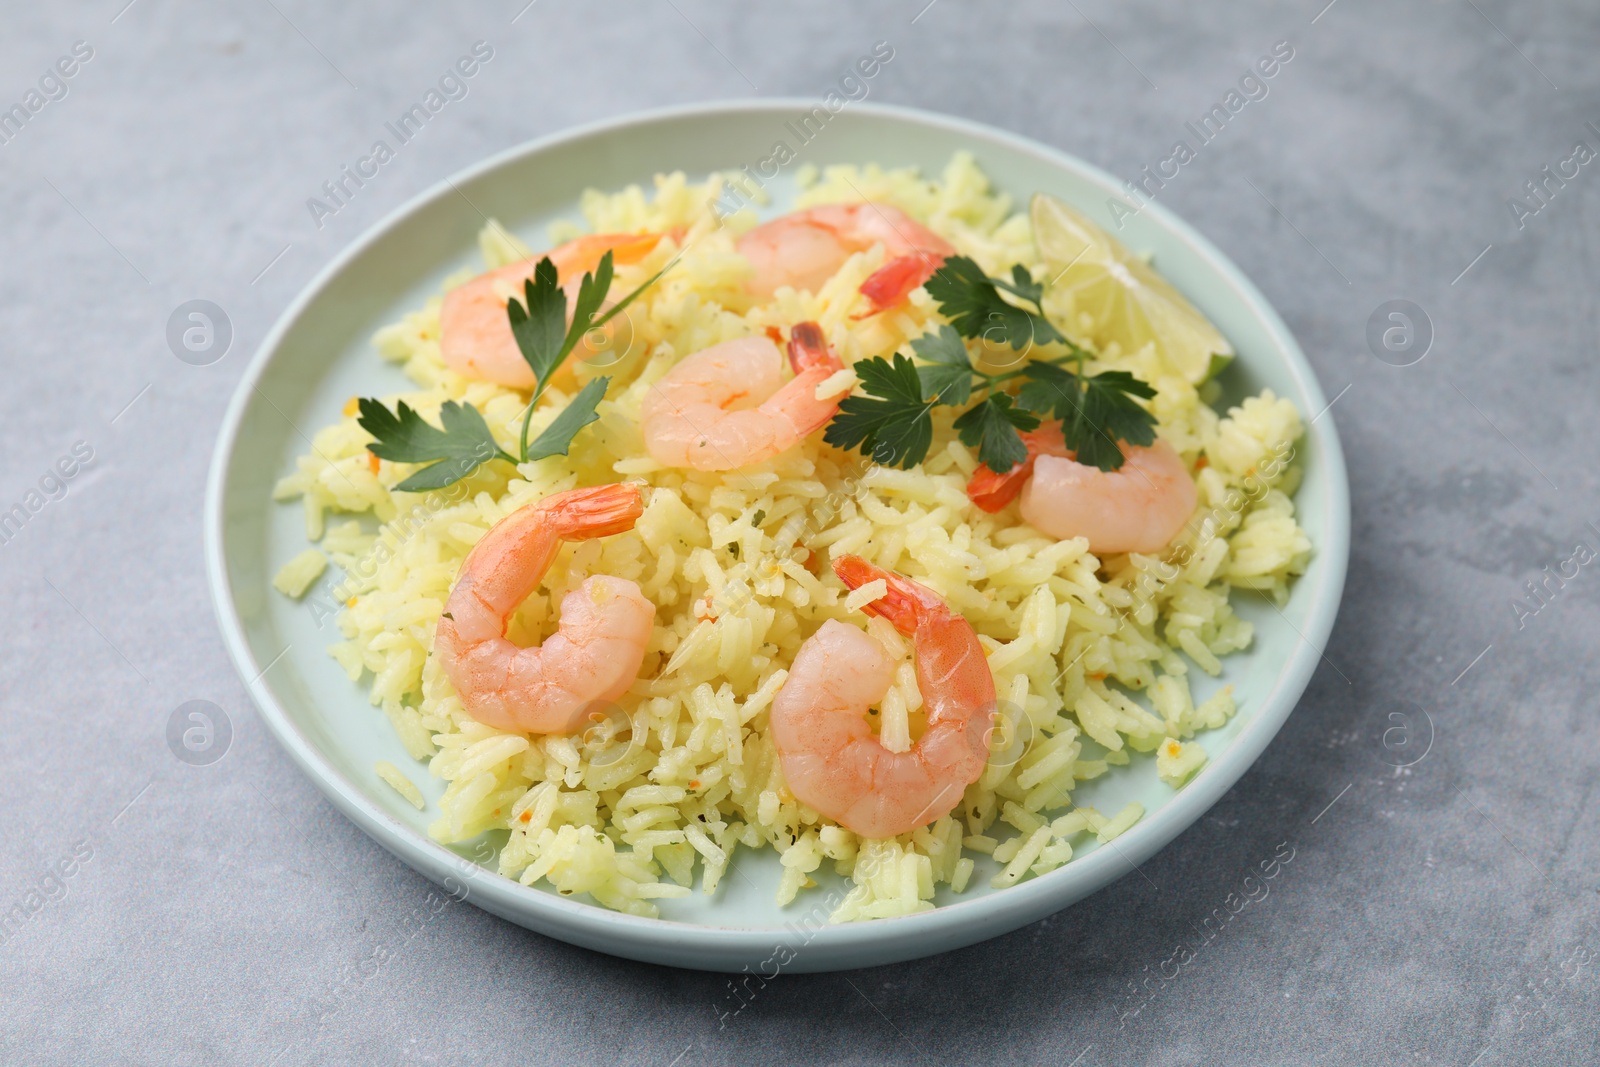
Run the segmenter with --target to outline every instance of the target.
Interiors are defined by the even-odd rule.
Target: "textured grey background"
[[[796,14],[686,0],[615,7],[506,0],[390,11],[287,0],[99,0],[92,4],[6,4],[0,20],[0,107],[16,102],[80,38],[95,56],[0,153],[0,510],[11,507],[80,439],[97,458],[0,551],[0,708],[0,905],[50,898],[0,945],[0,1060],[8,1063],[813,1062],[1578,1064],[1600,1058],[1595,783],[1600,578],[1589,565],[1519,630],[1512,602],[1525,582],[1596,534],[1595,207],[1600,165],[1587,166],[1519,230],[1506,201],[1580,139],[1600,149],[1599,15],[1593,4],[1453,0],[1163,3],[827,5]],[[1300,707],[1258,765],[1201,821],[1142,869],[1065,913],[987,944],[923,962],[836,975],[781,977],[738,1005],[725,977],[637,965],[562,945],[457,904],[430,916],[427,885],[335,813],[269,738],[226,659],[209,608],[199,543],[204,473],[223,409],[254,345],[315,269],[396,205],[459,167],[531,137],[653,105],[754,94],[821,96],[849,62],[882,38],[897,49],[871,96],[990,122],[1064,148],[1127,178],[1157,159],[1276,40],[1291,40],[1295,59],[1160,195],[1258,280],[1302,342],[1328,394],[1350,458],[1355,536],[1347,596],[1326,657]],[[496,55],[470,87],[319,233],[304,202],[478,38]],[[163,337],[168,314],[193,297],[222,304],[237,334],[225,359],[201,368],[175,360]],[[1376,360],[1364,338],[1372,310],[1397,297],[1423,306],[1436,336],[1425,360],[1403,369]],[[231,751],[211,767],[180,764],[164,741],[170,712],[190,698],[216,701],[233,722]],[[1187,965],[1162,964],[1282,841],[1294,860]],[[75,850],[92,853],[60,887],[43,875]]]

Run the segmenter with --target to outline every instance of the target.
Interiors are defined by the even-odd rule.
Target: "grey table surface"
[[[0,105],[30,112],[0,148],[0,353],[0,508],[40,506],[2,546],[0,821],[0,1060],[6,1063],[827,1062],[1579,1064],[1600,1060],[1595,786],[1600,582],[1583,562],[1597,549],[1596,168],[1575,145],[1600,150],[1600,10],[1581,2],[1308,0],[1168,5],[1138,2],[828,4],[795,11],[684,0],[619,7],[511,0],[389,9],[290,0],[97,0],[96,4],[6,4],[0,18]],[[337,813],[279,751],[229,665],[210,609],[200,547],[204,474],[224,408],[256,343],[313,272],[395,206],[464,165],[526,139],[655,105],[751,95],[822,96],[855,56],[884,39],[896,50],[870,97],[986,121],[1063,148],[1129,179],[1151,166],[1279,40],[1295,57],[1159,195],[1254,276],[1302,342],[1333,404],[1351,468],[1354,542],[1347,594],[1323,663],[1280,737],[1215,809],[1141,869],[1059,915],[992,942],[925,961],[837,975],[784,976],[736,1000],[727,977],[640,965],[566,946],[464,906],[448,908],[412,937],[397,926],[431,888]],[[416,143],[319,230],[305,202],[477,40],[496,56]],[[164,737],[172,709],[193,698],[217,702],[233,724],[227,757],[203,768],[174,760]],[[219,303],[235,331],[230,352],[208,367],[178,361],[165,340],[172,309],[196,297]],[[1284,842],[1295,859],[1192,960],[1173,964],[1174,949]],[[1369,345],[1369,318],[1396,298],[1419,306],[1409,353]],[[76,447],[94,457],[68,481],[50,473]],[[77,44],[81,62],[60,82],[45,77]]]

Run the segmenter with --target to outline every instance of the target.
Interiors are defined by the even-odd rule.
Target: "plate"
[[[558,218],[578,219],[578,196],[586,186],[612,190],[678,169],[694,176],[749,167],[772,195],[771,214],[783,210],[795,191],[793,173],[801,163],[913,165],[935,175],[958,149],[971,152],[994,183],[1024,205],[1035,190],[1051,193],[1084,211],[1153,261],[1231,339],[1239,355],[1221,378],[1224,404],[1269,386],[1309,417],[1325,410],[1325,398],[1292,335],[1255,286],[1207,240],[1158,204],[1149,204],[1117,231],[1109,206],[1121,184],[1100,170],[1047,146],[971,122],[895,107],[849,104],[797,148],[786,167],[773,162],[815,101],[763,100],[674,108],[591,125],[507,151],[454,176],[401,207],[326,266],[284,313],[254,356],[231,402],[218,440],[208,483],[205,550],[213,602],[231,656],[272,733],[320,790],[359,827],[434,883],[494,914],[561,940],[631,959],[707,970],[822,971],[891,963],[965,946],[1037,921],[1129,873],[1208,810],[1266,748],[1307,686],[1338,609],[1348,554],[1349,503],[1344,463],[1331,418],[1311,423],[1298,451],[1305,475],[1297,497],[1299,517],[1317,551],[1281,613],[1259,597],[1235,596],[1237,610],[1257,626],[1254,647],[1227,659],[1223,681],[1235,685],[1241,711],[1227,726],[1201,736],[1212,760],[1176,793],[1156,779],[1152,758],[1080,787],[1074,796],[1109,813],[1139,799],[1147,815],[1110,846],[1086,847],[1072,862],[1047,874],[995,892],[980,866],[965,895],[941,894],[931,912],[833,927],[824,920],[842,886],[833,881],[782,910],[772,900],[780,869],[775,853],[741,851],[716,896],[664,902],[662,919],[634,918],[497,875],[488,841],[458,852],[432,841],[425,832],[443,783],[426,778],[430,809],[419,813],[374,774],[376,759],[414,767],[384,717],[324,651],[338,631],[313,594],[298,604],[276,594],[269,584],[278,567],[305,546],[301,509],[271,501],[271,489],[318,427],[336,420],[347,397],[399,391],[409,383],[369,345],[373,331],[424,302],[451,272],[482,269],[475,236],[490,215],[536,247],[547,247],[546,224]]]

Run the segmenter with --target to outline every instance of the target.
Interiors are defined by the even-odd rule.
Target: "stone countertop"
[[[1600,150],[1600,11],[1591,4],[1308,2],[1015,4],[927,3],[728,8],[697,0],[614,8],[510,0],[413,7],[404,14],[300,0],[108,0],[90,5],[5,4],[0,105],[30,112],[0,145],[0,345],[9,382],[0,395],[0,507],[40,505],[0,550],[0,706],[12,745],[0,757],[0,903],[44,903],[3,929],[0,1060],[18,1063],[645,1063],[808,1062],[1576,1064],[1600,1060],[1595,818],[1600,580],[1587,565],[1518,612],[1525,583],[1600,545],[1594,291],[1596,172],[1576,143]],[[1175,142],[1281,40],[1294,56],[1158,194],[1255,278],[1300,339],[1330,398],[1349,458],[1355,524],[1348,588],[1336,629],[1301,705],[1254,769],[1201,820],[1141,869],[1061,914],[991,942],[928,960],[852,973],[780,977],[731,1019],[728,978],[636,964],[569,947],[465,907],[451,907],[401,939],[393,920],[422,906],[431,887],[334,811],[270,738],[227,659],[210,608],[200,549],[204,481],[214,437],[249,353],[314,271],[394,207],[467,162],[576,124],[670,103],[753,95],[823,96],[855,57],[882,39],[896,50],[869,97],[977,119],[1061,147],[1128,179],[1171,157]],[[495,53],[442,115],[319,228],[305,202],[478,40]],[[164,740],[172,709],[194,698],[224,707],[234,731],[226,759],[204,768],[178,762]],[[220,304],[235,334],[225,359],[199,367],[175,359],[165,337],[169,314],[193,298]],[[1432,341],[1424,359],[1376,357],[1368,321],[1389,300],[1412,301]],[[1192,959],[1174,951],[1281,844],[1295,858]]]

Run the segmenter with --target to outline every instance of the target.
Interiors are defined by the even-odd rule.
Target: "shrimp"
[[[435,650],[468,715],[495,729],[534,733],[571,734],[584,725],[595,703],[617,700],[638,677],[656,611],[634,582],[604,575],[588,576],[562,599],[559,630],[541,646],[521,648],[504,637],[509,617],[539,583],[563,541],[589,540],[630,530],[643,509],[640,488],[631,484],[612,484],[557,493],[507,515],[476,543],[464,562],[436,629]]]
[[[837,412],[839,396],[850,388],[846,385],[830,399],[817,399],[818,386],[843,368],[815,322],[793,325],[787,349],[796,376],[782,384],[782,357],[773,341],[761,335],[720,343],[683,359],[657,383],[642,405],[641,426],[646,447],[653,458],[664,465],[719,472],[760,463],[792,447],[826,423]]]
[[[751,229],[738,240],[737,248],[757,270],[748,287],[759,298],[770,299],[780,286],[816,292],[839,270],[850,256],[880,243],[890,259],[861,285],[860,292],[869,299],[872,315],[900,303],[914,290],[924,284],[956,248],[893,206],[870,203],[824,205],[791,213]]]
[[[927,731],[907,753],[893,753],[884,748],[866,721],[866,710],[888,692],[894,661],[875,638],[843,622],[828,620],[801,647],[769,711],[772,737],[788,787],[801,802],[866,838],[887,838],[908,832],[947,815],[985,768],[997,705],[994,680],[973,627],[929,588],[852,555],[834,561],[835,572],[852,589],[881,577],[889,591],[865,610],[888,619],[900,632],[914,638],[918,687],[925,703]]]
[[[1042,531],[1061,539],[1081,536],[1087,538],[1090,550],[1100,556],[1128,552],[1155,553],[1169,545],[1189,520],[1197,503],[1197,489],[1189,470],[1175,449],[1160,439],[1152,447],[1122,445],[1126,461],[1117,471],[1104,471],[1067,458],[1044,454],[1037,456],[1033,475],[1021,492],[1021,517]]]
[[[1029,458],[1002,475],[981,466],[968,484],[969,497],[982,511],[997,512],[1021,493],[1020,512],[1024,520],[1049,535],[1063,539],[1085,536],[1091,551],[1099,555],[1158,552],[1172,542],[1193,513],[1198,498],[1195,483],[1183,460],[1169,444],[1159,440],[1151,447],[1121,445],[1126,460],[1120,470],[1108,471],[1077,463],[1064,444],[1058,424],[1051,423],[1023,436]]]
[[[440,347],[445,363],[459,375],[521,389],[531,389],[537,382],[511,332],[506,302],[513,297],[522,300],[525,281],[532,278],[539,261],[548,256],[556,267],[567,297],[569,317],[577,298],[577,286],[570,283],[596,268],[605,252],[611,251],[615,263],[633,263],[651,252],[664,234],[599,234],[583,236],[540,255],[487,272],[447,292],[440,310]]]
[[[1016,465],[1008,472],[998,473],[981,464],[968,483],[968,495],[975,506],[986,512],[997,513],[1016,498],[1033,473],[1035,462],[1039,455],[1071,457],[1072,453],[1066,449],[1059,422],[1045,422],[1034,431],[1024,431],[1019,434],[1028,452],[1027,459]]]

